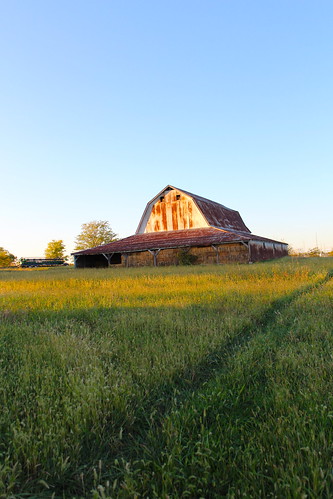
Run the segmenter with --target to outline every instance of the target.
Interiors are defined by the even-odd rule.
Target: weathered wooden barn
[[[97,247],[80,251],[73,253],[76,268],[93,267],[122,266],[128,267],[140,266],[176,265],[183,262],[188,262],[200,264],[249,263],[286,256],[288,252],[288,247],[286,243],[277,241],[254,235],[250,231],[245,225],[238,211],[230,209],[220,204],[172,186],[168,185],[148,203],[141,219],[135,235]]]

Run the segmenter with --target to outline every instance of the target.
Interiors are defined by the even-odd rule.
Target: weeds
[[[0,495],[16,497],[277,497],[330,497],[333,493],[332,473],[333,401],[330,392],[333,370],[332,353],[333,295],[332,274],[333,260],[328,259],[297,259],[247,266],[229,266],[91,270],[55,269],[44,271],[0,272],[0,460]]]

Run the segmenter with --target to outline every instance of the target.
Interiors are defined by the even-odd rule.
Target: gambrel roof
[[[261,243],[278,243],[286,247],[284,243],[252,234],[245,225],[238,211],[233,210],[215,202],[181,189],[168,185],[161,191],[148,203],[141,218],[136,234],[108,244],[76,252],[74,255],[84,255],[126,253],[198,246],[203,247],[207,246],[234,243],[251,244],[256,242]]]
[[[148,202],[140,221],[136,234],[141,234],[147,232],[157,232],[165,230],[193,229],[197,228],[212,227],[228,230],[246,232],[250,232],[244,223],[238,211],[226,207],[226,206],[170,185],[168,185],[161,191],[150,201]]]

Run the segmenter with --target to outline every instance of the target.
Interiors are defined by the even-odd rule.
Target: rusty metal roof
[[[198,206],[202,213],[206,219],[209,225],[220,227],[227,229],[237,230],[246,232],[250,233],[250,230],[246,226],[243,221],[238,211],[233,210],[226,207],[218,203],[198,197],[193,194],[193,199]]]
[[[225,229],[251,232],[244,223],[238,211],[229,208],[221,204],[202,197],[171,185],[168,185],[161,191],[150,201],[148,203],[142,216],[136,233],[138,234],[141,226],[146,214],[157,199],[164,193],[171,190],[176,190],[190,196],[194,201],[206,221],[208,225],[218,227]]]
[[[236,242],[243,242],[256,241],[280,243],[280,241],[276,241],[251,234],[247,231],[226,231],[219,228],[211,227],[206,228],[181,230],[175,231],[166,231],[136,234],[108,244],[71,253],[75,255],[87,255],[108,253],[126,253],[149,250],[166,249],[196,246],[202,247],[209,246],[213,244],[220,244]]]

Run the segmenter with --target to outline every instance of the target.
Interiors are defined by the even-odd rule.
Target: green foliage
[[[288,245],[288,255],[293,257],[302,256],[300,253],[300,251],[293,248],[292,246]]]
[[[0,267],[6,267],[11,265],[16,259],[16,257],[12,254],[10,253],[2,247],[0,247]]]
[[[93,221],[88,223],[82,224],[81,229],[81,233],[76,237],[75,244],[75,250],[79,250],[86,249],[109,243],[113,241],[117,240],[117,235],[113,231],[110,226],[108,221]]]
[[[314,247],[314,248],[308,250],[307,254],[306,255],[310,257],[316,257],[321,256],[321,251],[318,247]]]
[[[68,259],[65,255],[65,246],[63,240],[51,240],[53,241],[49,242],[47,247],[45,251],[45,258],[56,259]]]
[[[312,248],[307,251],[302,250],[298,249],[296,250],[290,246],[288,248],[288,255],[294,257],[322,257],[333,256],[333,250],[329,252],[326,252],[317,247]]]
[[[311,259],[287,258],[278,262],[244,265],[126,269],[66,269],[0,271],[1,292],[0,301],[0,405],[0,497],[90,497],[103,498],[154,497],[209,497],[214,498],[259,497],[332,497],[333,398],[330,394],[333,374],[333,309],[333,258]]]
[[[190,253],[189,250],[187,250],[183,249],[178,252],[178,259],[179,265],[192,265],[196,263],[198,258],[197,257],[196,255]]]

